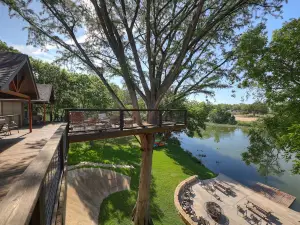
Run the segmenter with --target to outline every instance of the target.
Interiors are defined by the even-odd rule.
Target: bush
[[[229,112],[219,107],[216,107],[218,108],[212,110],[209,114],[209,118],[210,122],[222,124],[228,124],[235,125],[237,123],[234,116]]]

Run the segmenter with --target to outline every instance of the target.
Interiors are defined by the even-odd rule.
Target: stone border
[[[108,164],[101,163],[85,162],[81,162],[75,165],[72,165],[68,166],[68,170],[72,170],[78,168],[80,168],[84,166],[97,166],[109,168],[126,168],[131,169],[135,168],[131,165],[124,165]]]
[[[197,223],[192,220],[189,215],[185,213],[180,204],[180,203],[179,199],[182,193],[184,188],[186,185],[190,185],[194,183],[196,182],[194,181],[198,181],[198,176],[196,175],[194,175],[182,181],[176,188],[174,194],[174,203],[177,210],[184,223],[188,225],[196,225]]]

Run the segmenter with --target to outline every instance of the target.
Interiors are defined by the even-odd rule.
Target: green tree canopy
[[[287,160],[293,158],[294,164],[293,173],[300,173],[300,144],[297,140],[299,132],[300,116],[299,117],[300,107],[300,19],[294,19],[289,22],[284,24],[282,28],[274,31],[271,41],[268,42],[265,26],[261,25],[246,33],[242,37],[237,50],[239,58],[237,63],[239,72],[243,73],[245,78],[242,84],[245,86],[252,86],[257,87],[265,92],[266,101],[272,111],[272,116],[263,120],[263,125],[257,131],[252,133],[250,150],[245,159],[256,164],[259,160],[263,160],[262,154],[268,155],[271,151],[280,150]]]
[[[236,124],[236,121],[234,116],[228,111],[224,109],[219,106],[217,106],[210,112],[208,116],[210,121],[214,123],[225,124],[232,124],[232,125]]]

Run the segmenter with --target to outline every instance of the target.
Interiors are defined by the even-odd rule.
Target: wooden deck
[[[0,136],[0,209],[1,207],[1,201],[10,189],[11,185],[17,181],[19,177],[25,170],[31,162],[34,159],[50,137],[51,137],[61,124],[49,124],[44,126],[33,128],[33,132],[30,134],[28,129],[21,129],[19,133],[13,129],[12,135],[6,136]]]
[[[252,187],[254,191],[255,191],[260,194],[269,199],[286,207],[290,207],[294,201],[295,201],[296,197],[282,191],[280,191],[280,190],[258,182]]]
[[[133,125],[133,127],[125,127],[121,130],[118,128],[120,127],[97,130],[95,129],[92,130],[87,127],[85,130],[78,130],[69,132],[69,141],[70,143],[75,142],[79,142],[95,140],[103,139],[120,137],[124,136],[137,135],[142,134],[157,133],[169,131],[179,131],[185,128],[187,126],[184,124],[179,124],[167,122],[168,123],[162,123],[162,125],[160,126],[148,124],[148,125],[139,126],[136,124]]]

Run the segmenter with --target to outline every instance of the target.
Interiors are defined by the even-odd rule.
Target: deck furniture
[[[237,205],[237,214],[240,213],[244,216],[242,217],[246,217],[247,215],[247,209],[246,209],[243,207],[239,205]]]
[[[111,117],[109,118],[111,127],[116,128],[118,128],[120,123],[120,119],[119,116],[115,115],[111,115],[113,116],[109,116]]]
[[[11,132],[9,128],[8,124],[7,124],[5,119],[0,119],[0,133],[4,133],[4,135],[8,135],[12,133]]]
[[[85,125],[84,116],[83,112],[79,112],[73,111],[75,112],[70,112],[70,124],[72,127],[73,128],[83,128],[84,131],[85,129]]]
[[[246,205],[247,209],[248,209],[255,214],[264,220],[268,222],[269,222],[269,218],[272,212],[268,209],[264,207],[252,200],[247,200],[247,204]]]
[[[252,221],[256,224],[261,224],[262,222],[262,220],[257,218],[254,214],[251,214],[250,217]]]
[[[87,141],[111,138],[126,136],[145,134],[168,132],[169,131],[179,131],[185,128],[187,123],[187,110],[173,109],[164,110],[156,109],[65,109],[65,121],[68,122],[68,131],[69,143],[76,142]],[[106,123],[105,129],[101,129],[100,133],[98,129],[93,130],[84,128],[84,118],[95,117],[95,114],[98,119],[99,126],[101,127]],[[164,112],[171,112],[175,115],[174,120],[169,124],[163,123],[164,119]],[[147,113],[157,114],[157,117],[150,126],[145,126],[144,123],[147,122]],[[134,115],[140,113],[141,113],[141,121],[134,121]]]
[[[210,225],[209,221],[205,219],[205,218],[201,216],[200,218],[199,216],[198,225]]]
[[[215,181],[213,184],[215,188],[219,190],[225,194],[227,195],[231,193],[232,192],[231,188],[227,185],[221,182]]]
[[[124,121],[124,125],[126,128],[129,127],[133,127],[133,122],[135,121],[131,118],[125,118]]]

